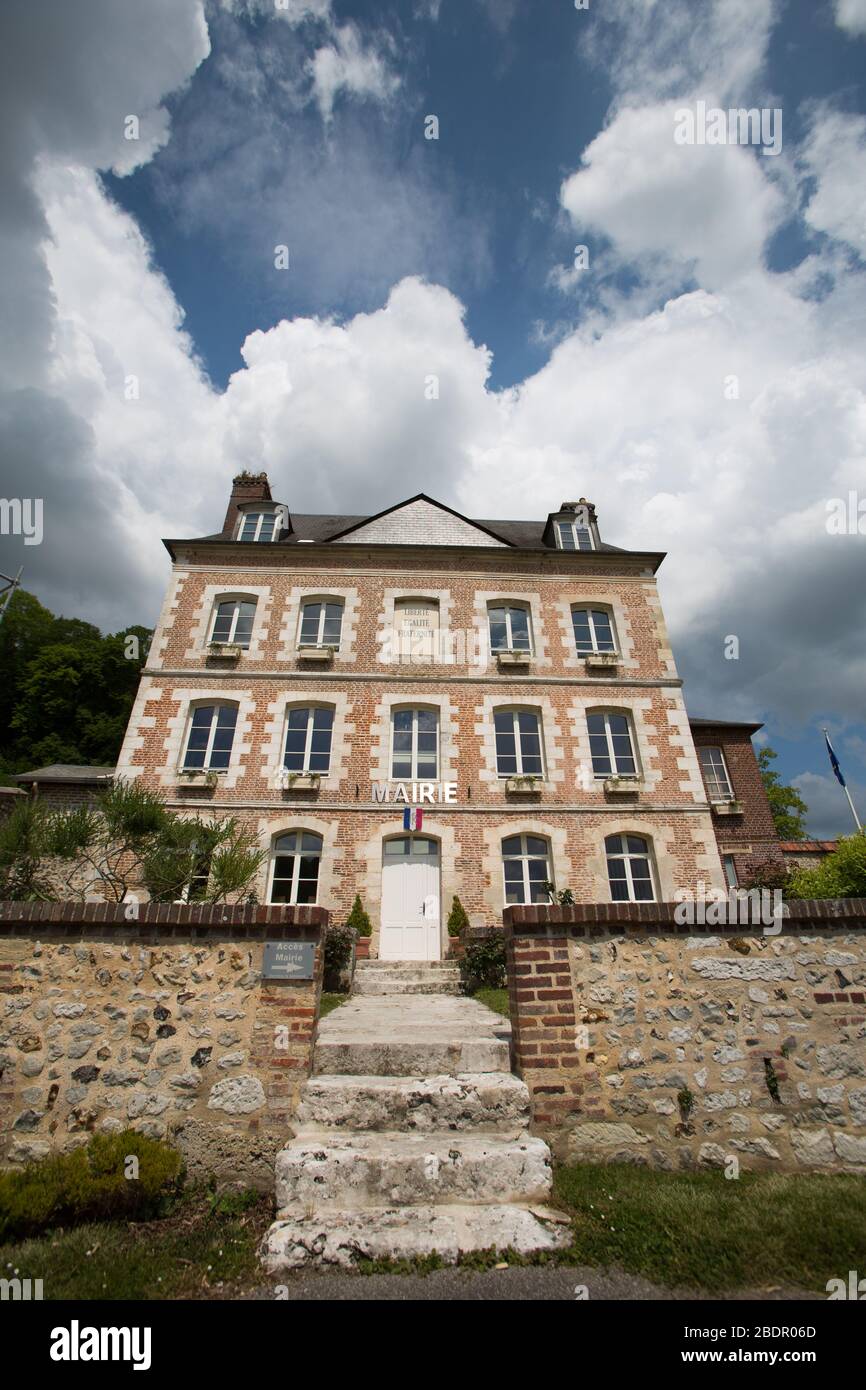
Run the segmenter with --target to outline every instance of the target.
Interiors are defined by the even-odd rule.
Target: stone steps
[[[353,982],[352,995],[362,995],[382,996],[396,993],[409,995],[430,994],[457,995],[461,994],[460,980],[443,979],[409,980],[375,979],[368,976]]]
[[[484,1203],[543,1202],[551,1189],[550,1153],[546,1143],[525,1133],[516,1139],[474,1134],[344,1133],[304,1130],[276,1156],[276,1198],[278,1219],[308,1208],[349,1210],[398,1204],[409,1207],[442,1203]]]
[[[385,1130],[416,1133],[468,1131],[519,1134],[525,1130],[529,1117],[529,1094],[524,1082],[507,1073],[493,1072],[453,1076],[411,1077],[388,1075],[321,1075],[310,1078],[297,1116],[299,1123],[319,1127],[373,1132]]]
[[[570,1241],[569,1226],[560,1213],[540,1205],[497,1204],[481,1205],[443,1204],[406,1207],[398,1206],[343,1211],[326,1210],[274,1222],[266,1236],[261,1251],[264,1268],[271,1275],[306,1266],[354,1268],[360,1259],[401,1259],[436,1254],[446,1263],[456,1263],[463,1252],[513,1249],[525,1254],[540,1250],[554,1250]]]
[[[439,993],[389,993],[355,996],[320,1022],[312,1076],[305,1085],[297,1116],[299,1131],[275,1158],[278,1217],[262,1244],[263,1265],[272,1274],[306,1265],[353,1267],[359,1258],[404,1259],[437,1253],[445,1262],[456,1262],[462,1253],[490,1249],[551,1250],[570,1243],[570,1223],[544,1205],[552,1187],[548,1145],[528,1133],[529,1097],[524,1083],[510,1074],[510,1023],[472,999]],[[394,967],[396,988],[412,984],[417,967],[399,963]]]

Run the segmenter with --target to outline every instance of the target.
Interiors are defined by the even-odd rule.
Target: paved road
[[[578,1266],[570,1267],[531,1266],[476,1272],[453,1269],[437,1271],[427,1275],[373,1275],[297,1272],[249,1294],[250,1299],[273,1299],[280,1284],[287,1289],[289,1301],[353,1301],[362,1300],[429,1301],[526,1301],[575,1300],[575,1287],[585,1285],[590,1300],[670,1300],[715,1299],[719,1296],[682,1289],[667,1289],[620,1270]],[[761,1290],[743,1290],[721,1296],[726,1300],[755,1299],[770,1301],[807,1300],[827,1301],[819,1294],[775,1287]]]

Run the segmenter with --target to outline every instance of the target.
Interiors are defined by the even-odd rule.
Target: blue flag
[[[835,776],[842,787],[846,787],[846,783],[837,758],[829,739],[828,735],[825,730],[825,739],[830,762]]]

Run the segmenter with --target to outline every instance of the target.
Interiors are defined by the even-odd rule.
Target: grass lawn
[[[323,992],[321,996],[320,1013],[320,1017],[324,1017],[345,1002],[348,997],[348,994]]]
[[[0,1275],[43,1280],[45,1300],[76,1299],[141,1300],[229,1298],[263,1280],[256,1248],[273,1217],[273,1198],[255,1193],[228,1194],[219,1199],[200,1189],[183,1194],[167,1217],[139,1223],[101,1222],[53,1232],[45,1236],[0,1246]]]
[[[629,1165],[559,1167],[555,1175],[554,1198],[575,1216],[575,1243],[571,1256],[590,1265],[617,1265],[664,1285],[680,1285],[718,1291],[772,1285],[795,1286],[823,1292],[830,1277],[847,1278],[849,1269],[861,1269],[866,1251],[866,1177],[838,1174],[744,1174],[737,1180],[726,1180],[720,1172],[666,1173]]]
[[[495,1012],[509,1018],[509,1002],[507,989],[499,989],[487,987],[481,987],[471,996]]]

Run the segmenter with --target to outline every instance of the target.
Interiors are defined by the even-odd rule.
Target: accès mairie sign
[[[265,942],[264,949],[262,975],[263,979],[288,980],[312,980],[314,963],[315,943],[302,941]]]

